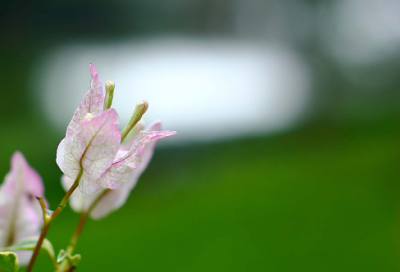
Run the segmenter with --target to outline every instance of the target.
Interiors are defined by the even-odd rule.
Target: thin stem
[[[43,227],[39,238],[34,251],[33,252],[31,259],[27,267],[26,272],[28,272],[32,270],[34,263],[38,254],[40,250],[40,248],[46,236],[50,226],[51,222],[45,222]],[[39,244],[39,248],[38,246]]]
[[[67,203],[69,198],[74,191],[79,185],[79,182],[83,173],[82,167],[74,183],[71,187],[67,192],[63,198],[59,206],[60,206],[64,207],[61,209],[65,208],[65,207]]]
[[[75,232],[72,237],[69,245],[66,252],[72,255],[75,248],[78,240],[82,231],[84,225],[87,218],[98,203],[107,193],[111,191],[110,189],[105,189],[96,199],[90,206],[87,211],[83,212],[82,213],[80,218],[76,229]]]
[[[68,254],[72,255],[74,251],[81,233],[85,224],[87,217],[102,198],[104,196],[109,192],[112,190],[108,189],[105,189],[102,194],[100,194],[97,198],[90,206],[87,211],[81,213],[81,215],[76,229],[70,241],[70,243],[66,250],[67,254]],[[59,268],[59,271],[64,271],[68,266],[68,261],[64,260],[61,264]]]
[[[49,218],[47,213],[46,208],[44,201],[42,197],[36,197],[39,202],[42,209],[43,216],[43,220],[45,223],[48,219]]]
[[[77,228],[76,229],[74,234],[71,239],[70,243],[66,251],[67,253],[72,255],[75,248],[80,235],[83,229],[83,227],[87,218],[88,213],[87,212],[83,212],[80,217]]]
[[[32,255],[31,259],[27,267],[26,272],[30,272],[31,271],[36,260],[38,254],[40,250],[42,244],[47,234],[49,228],[52,222],[65,207],[67,203],[69,198],[75,189],[79,186],[79,182],[83,173],[83,170],[81,169],[74,183],[64,196],[60,204],[57,208],[51,215],[48,219],[44,215],[44,225],[37,243]],[[44,209],[43,212],[47,212]]]

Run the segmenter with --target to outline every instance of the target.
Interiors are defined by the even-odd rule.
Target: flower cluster
[[[81,104],[80,104],[67,128],[66,136],[61,142],[57,150],[57,164],[67,177],[73,180],[78,178],[80,171],[83,171],[79,183],[79,188],[84,196],[88,196],[102,188],[116,189],[121,187],[131,179],[133,174],[133,170],[139,166],[142,154],[146,145],[161,138],[174,135],[175,131],[141,131],[127,152],[121,145],[121,134],[118,128],[118,117],[115,109],[103,109],[104,101],[104,97],[101,84],[96,71],[93,65],[91,65],[91,75],[90,88]],[[136,106],[137,111],[133,115],[142,114],[147,110],[147,102],[144,101]]]
[[[18,271],[18,258],[20,264],[26,264],[30,261],[26,271],[31,271],[37,255],[41,249],[47,252],[53,263],[55,271],[71,271],[75,269],[80,256],[71,256],[85,219],[88,215],[95,219],[100,219],[123,205],[152,158],[156,143],[159,139],[174,135],[175,131],[161,131],[161,122],[156,122],[150,125],[146,130],[142,130],[143,126],[141,119],[148,108],[148,104],[145,100],[138,103],[128,124],[121,132],[118,128],[118,116],[115,110],[111,108],[115,84],[111,81],[105,82],[105,95],[94,66],[90,64],[91,79],[89,88],[83,100],[76,110],[67,128],[66,135],[57,148],[56,161],[59,167],[64,174],[61,179],[62,185],[67,192],[61,202],[53,212],[47,209],[47,202],[44,198],[44,188],[41,178],[35,170],[30,167],[20,152],[15,152],[11,160],[11,169],[0,187],[0,271]],[[45,237],[51,223],[64,208],[69,198],[71,209],[82,214],[78,227],[66,251],[60,251],[59,258],[55,259],[52,245]],[[4,263],[8,267],[1,267]]]
[[[107,215],[111,212],[121,207],[127,199],[131,191],[135,186],[140,176],[147,167],[153,155],[154,149],[156,145],[156,141],[153,141],[144,148],[141,159],[141,164],[132,173],[129,180],[123,187],[113,190],[102,189],[85,198],[81,192],[77,190],[71,195],[69,203],[72,209],[77,212],[88,212],[94,203],[99,200],[90,212],[90,216],[95,219],[99,219]],[[65,175],[62,175],[62,185],[67,192],[71,187],[74,181]],[[121,150],[129,150],[132,143],[137,137],[140,131],[134,131],[131,141],[126,144],[121,146]],[[161,122],[156,122],[148,127],[146,131],[157,131],[161,129]],[[136,127],[142,127],[141,121]]]

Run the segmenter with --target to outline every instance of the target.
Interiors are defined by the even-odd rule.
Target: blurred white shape
[[[339,0],[323,3],[319,18],[321,27],[321,32],[324,37],[325,43],[327,48],[335,58],[344,63],[360,65],[373,64],[382,60],[388,59],[399,53],[400,39],[400,0]]]
[[[86,44],[66,46],[50,53],[44,62],[36,69],[34,87],[42,91],[40,95],[41,106],[52,123],[59,129],[64,130],[88,88],[89,80],[89,63],[95,64],[101,82],[111,79],[116,82],[113,106],[119,114],[122,128],[130,117],[136,103],[143,99],[148,100],[150,105],[144,119],[147,123],[157,119],[162,119],[164,129],[177,130],[178,134],[166,142],[180,142],[188,140],[207,140],[250,135],[281,130],[292,126],[302,115],[310,96],[310,74],[303,61],[288,50],[238,42],[233,40],[218,41],[172,38],[164,38],[142,41],[130,41],[100,45]]]

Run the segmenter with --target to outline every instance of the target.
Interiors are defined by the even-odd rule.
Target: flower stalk
[[[82,212],[80,217],[78,223],[77,227],[72,237],[69,245],[66,250],[67,254],[68,254],[72,255],[74,251],[81,233],[85,224],[86,220],[88,216],[100,200],[109,192],[110,192],[110,189],[107,189],[102,192],[102,194],[98,196],[96,200],[92,203],[87,211]],[[64,260],[61,264],[59,270],[60,271],[65,271],[65,270],[68,266],[68,260]]]
[[[88,216],[100,200],[109,192],[110,192],[110,189],[106,189],[97,198],[91,205],[87,211],[83,212],[82,213],[78,223],[78,225],[72,238],[71,239],[70,244],[67,249],[67,253],[71,254],[72,255],[75,248],[78,240],[83,228],[85,222]]]
[[[81,169],[74,183],[65,195],[62,200],[60,204],[54,212],[49,216],[47,216],[47,212],[45,208],[44,202],[39,199],[43,212],[44,225],[42,229],[41,233],[29,263],[27,267],[26,272],[30,272],[32,269],[38,255],[40,251],[40,249],[49,229],[52,222],[65,207],[67,203],[69,198],[75,189],[79,186],[79,182],[83,172],[83,170]]]

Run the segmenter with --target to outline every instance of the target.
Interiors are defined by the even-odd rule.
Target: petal
[[[96,180],[111,164],[114,157],[118,150],[120,139],[120,133],[118,129],[118,118],[115,110],[111,109],[106,111],[105,111],[99,116],[85,120],[82,123],[81,131],[76,135],[72,137],[67,137],[63,139],[58,147],[56,161],[62,171],[69,177],[74,180],[77,176],[82,166],[87,175],[93,174]],[[100,170],[100,174],[96,172]]]
[[[86,148],[86,144],[82,136],[79,134],[75,136],[68,136],[63,139],[60,143],[57,149],[56,162],[62,172],[70,178],[75,180],[81,168],[80,163],[83,153]]]
[[[126,201],[129,195],[131,190],[125,186],[122,187],[118,189],[108,191],[108,193],[104,195],[91,212],[90,214],[91,218],[96,219],[100,219],[106,216],[111,213],[111,212],[120,208]]]
[[[153,141],[148,144],[145,147],[141,157],[141,162],[139,166],[133,172],[131,179],[128,183],[127,186],[129,186],[131,190],[136,184],[138,179],[145,170],[150,162],[152,157],[153,156],[155,147],[157,143],[157,141]],[[160,131],[161,129],[161,122],[158,121],[151,124],[147,129],[147,131]]]
[[[81,190],[75,190],[71,195],[69,199],[69,203],[72,209],[76,212],[80,213],[84,211],[87,211],[91,204],[98,198],[102,191],[103,190],[99,190],[99,191],[94,193],[87,197],[83,196],[83,194],[79,191]],[[61,182],[63,187],[65,191],[68,191],[73,184],[73,180],[64,175],[63,175],[61,179]]]
[[[39,235],[42,224],[42,211],[35,195],[43,196],[44,191],[43,184],[38,174],[28,164],[21,153],[15,152],[11,160],[11,171],[6,175],[4,183],[0,187],[0,248],[12,245],[27,237],[32,236]],[[25,252],[18,252],[22,264],[29,260],[29,255]]]
[[[83,195],[87,196],[101,188],[96,182],[101,176],[111,165],[119,149],[121,136],[118,127],[118,117],[114,109],[109,109],[111,110],[104,111],[103,114],[90,120],[82,122],[82,133],[79,134],[84,140],[86,146],[81,161],[83,172],[82,178],[80,184],[80,189]]]
[[[100,188],[95,182],[111,165],[120,145],[120,133],[118,129],[118,117],[114,109],[110,109],[105,111],[100,115],[91,119],[87,119],[82,122],[81,131],[76,135],[72,137],[66,137],[60,144],[57,151],[57,163],[66,176],[75,180],[81,168],[83,169],[83,174],[80,183],[80,189],[85,196],[89,195]]]
[[[16,224],[15,231],[15,240],[13,244],[18,243],[27,237],[36,236],[40,236],[40,230],[42,226],[43,222],[41,209],[39,204],[36,198],[30,198],[24,197]],[[16,251],[17,254],[20,260],[20,265],[26,265],[29,261],[33,251]]]
[[[101,199],[92,211],[90,215],[93,219],[98,219],[102,218],[106,216],[113,211],[119,209],[126,201],[131,191],[137,183],[138,179],[143,172],[147,167],[153,155],[154,151],[157,141],[153,141],[146,146],[142,155],[142,161],[136,170],[133,171],[131,178],[123,187],[110,191],[105,195]],[[156,122],[149,126],[148,131],[154,131],[161,130],[161,122]]]
[[[78,107],[74,114],[74,115],[67,128],[66,136],[71,136],[78,133],[80,129],[81,124],[86,114],[90,113],[94,116],[100,115],[103,110],[104,97],[101,83],[98,78],[98,75],[95,69],[94,65],[90,64],[91,76],[90,87],[84,98],[82,102]]]
[[[177,132],[171,131],[153,131],[149,132],[141,131],[138,136],[131,148],[123,157],[115,159],[111,167],[105,172],[97,182],[98,185],[104,188],[116,189],[119,188],[129,181],[133,176],[133,170],[139,166],[141,162],[141,156],[143,152],[146,145],[152,142],[162,138],[174,135]]]
[[[22,173],[23,171],[25,178],[24,176],[25,181],[29,181],[30,182],[25,182],[24,190],[25,192],[35,196],[42,197],[44,196],[44,188],[42,180],[40,176],[27,162],[21,152],[16,151],[13,155],[11,164],[14,165],[20,165],[22,168]]]

